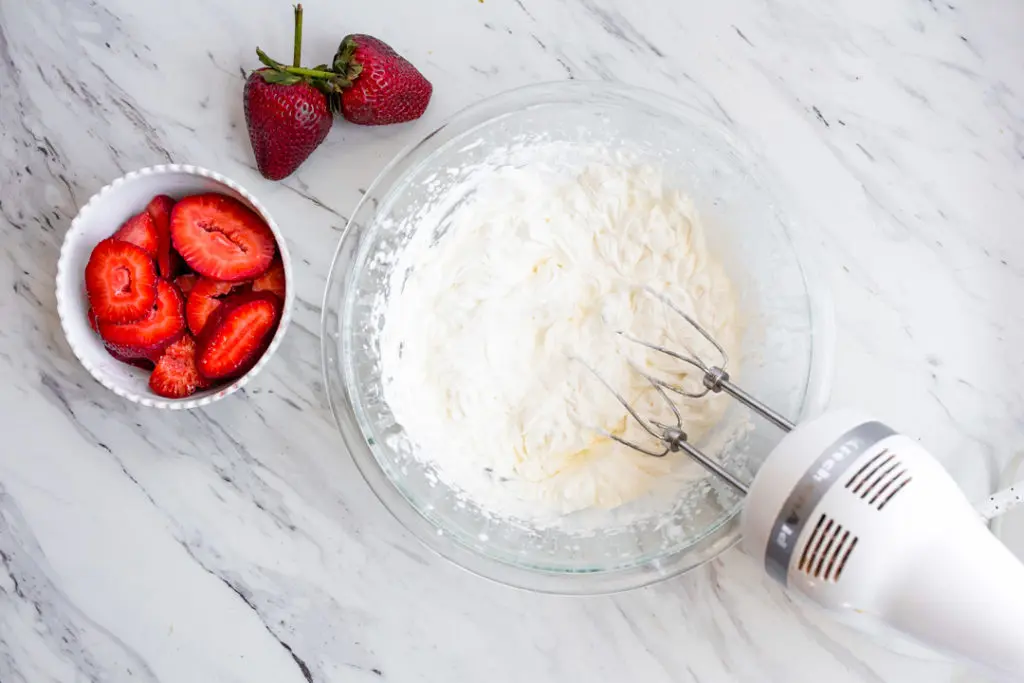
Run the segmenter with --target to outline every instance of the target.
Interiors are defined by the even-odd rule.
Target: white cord
[[[1024,480],[1021,480],[995,493],[976,507],[979,514],[987,520],[1003,515],[1024,502]],[[1003,485],[1019,475],[1019,470],[1024,461],[1024,453],[1019,453],[1011,462],[1004,474]]]

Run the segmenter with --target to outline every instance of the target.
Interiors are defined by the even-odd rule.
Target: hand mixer
[[[677,419],[673,426],[646,419],[598,373],[594,373],[646,432],[656,439],[660,448],[652,449],[610,433],[604,435],[654,458],[682,450],[747,498],[740,518],[745,551],[762,562],[768,575],[864,629],[878,633],[894,629],[940,651],[959,656],[1017,680],[1024,680],[1024,566],[988,531],[983,516],[994,516],[1023,499],[1024,486],[1018,485],[990,498],[984,511],[975,510],[946,470],[921,445],[878,421],[849,412],[830,412],[802,424],[794,424],[733,383],[726,369],[729,357],[709,332],[665,297],[647,290],[687,322],[722,355],[720,364],[709,364],[690,349],[684,354],[619,333],[636,342],[697,369],[703,386],[693,392],[636,369],[666,401]],[[726,393],[786,433],[748,484],[689,442],[678,411],[667,392],[699,399],[709,393]]]

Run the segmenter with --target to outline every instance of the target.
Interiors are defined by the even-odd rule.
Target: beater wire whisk
[[[746,494],[748,490],[747,484],[735,476],[688,441],[688,436],[682,428],[682,419],[678,409],[665,392],[662,384],[634,366],[635,370],[644,376],[670,407],[675,419],[675,425],[666,425],[657,421],[644,419],[632,406],[604,377],[588,364],[583,363],[590,371],[615,397],[640,426],[649,434],[663,444],[663,448],[657,452],[605,430],[598,430],[605,436],[634,450],[653,457],[662,457],[671,452],[683,451],[703,466],[741,493]]]
[[[673,385],[643,373],[648,380],[681,395],[693,398],[701,398],[710,392],[719,393],[723,391],[785,432],[791,431],[795,424],[732,382],[729,374],[726,369],[729,361],[728,354],[709,332],[692,317],[683,311],[664,295],[645,287],[645,291],[663,303],[672,311],[681,317],[712,345],[722,358],[718,365],[710,365],[702,360],[691,348],[687,349],[691,355],[684,355],[659,345],[644,341],[623,332],[618,333],[636,343],[691,365],[703,373],[702,390],[695,392],[685,390],[680,386]]]
[[[749,488],[745,483],[688,441],[688,436],[683,429],[681,414],[667,391],[691,398],[701,398],[710,393],[726,393],[785,432],[791,431],[795,424],[732,382],[726,369],[729,361],[727,352],[702,325],[662,294],[645,287],[644,291],[655,297],[694,328],[718,353],[722,359],[716,364],[709,364],[688,346],[686,355],[656,344],[639,339],[625,332],[618,333],[628,340],[692,366],[702,373],[701,387],[698,391],[689,390],[651,375],[632,363],[633,370],[645,378],[669,407],[675,419],[674,426],[644,418],[596,369],[584,363],[590,371],[613,395],[645,432],[661,443],[661,450],[653,450],[602,429],[604,435],[627,447],[653,457],[662,457],[671,452],[684,452],[735,489],[745,494]]]

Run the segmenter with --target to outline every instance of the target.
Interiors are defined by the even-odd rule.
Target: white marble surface
[[[319,305],[334,245],[360,193],[393,154],[465,104],[513,86],[569,77],[628,80],[687,99],[716,113],[765,156],[806,211],[798,238],[814,255],[836,301],[838,337],[834,403],[868,407],[939,452],[972,495],[981,495],[1020,441],[1024,411],[1024,320],[1018,304],[1024,292],[1024,7],[1016,1],[904,0],[681,2],[670,0],[431,0],[306,1],[306,54],[327,57],[345,32],[378,34],[412,59],[436,85],[435,98],[423,121],[378,131],[338,125],[312,160],[282,185],[262,180],[255,171],[242,120],[240,67],[253,67],[256,43],[278,56],[290,54],[290,8],[279,0],[145,2],[125,0],[0,0],[0,682],[63,681],[396,681],[702,681],[949,681],[957,669],[889,653],[793,602],[737,550],[684,577],[626,595],[565,600],[517,592],[471,577],[425,551],[388,516],[360,479],[341,444],[325,404],[319,368]],[[167,161],[201,164],[236,178],[259,196],[285,228],[297,267],[298,314],[280,353],[245,393],[202,411],[172,415],[127,405],[94,382],[72,357],[56,319],[53,284],[58,247],[79,204],[125,170]]]

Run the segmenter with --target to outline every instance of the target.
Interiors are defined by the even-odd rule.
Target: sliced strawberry
[[[150,388],[158,395],[169,398],[184,398],[193,394],[196,390],[204,387],[206,383],[199,373],[196,366],[196,343],[191,335],[187,334],[167,348],[157,363],[149,381]]]
[[[192,273],[186,273],[175,278],[174,282],[182,293],[186,300],[200,278],[200,277]]]
[[[114,234],[112,238],[138,246],[153,258],[157,257],[159,246],[159,237],[156,225],[149,213],[145,211],[127,220]]]
[[[203,277],[198,280],[188,298],[186,305],[186,319],[190,330],[197,336],[202,332],[210,316],[221,304],[221,300],[231,294],[236,293],[243,287],[247,287],[250,283],[235,283],[223,282]]]
[[[260,216],[236,199],[215,193],[185,197],[174,205],[171,215],[171,235],[173,245],[190,267],[199,274],[218,281],[237,282],[258,277],[268,269],[276,251],[274,234]]]
[[[286,287],[285,282],[285,274],[282,261],[276,258],[266,273],[253,281],[252,287],[253,291],[268,291],[276,295],[283,302],[285,298]]]
[[[105,343],[105,348],[110,355],[117,360],[141,368],[151,370],[162,354],[166,346],[149,349],[139,349],[132,347],[124,347],[108,343]]]
[[[200,374],[209,379],[221,379],[237,377],[245,373],[255,364],[266,349],[277,326],[281,312],[281,302],[277,297],[267,292],[247,292],[225,299],[198,339],[197,365]]]
[[[154,366],[153,361],[145,358],[133,358],[124,355],[115,348],[104,343],[104,347],[108,354],[116,360],[146,370],[152,370]],[[87,313],[88,322],[93,331],[99,333],[99,322],[96,318],[92,309],[90,308]]]
[[[151,218],[154,225],[157,237],[157,247],[155,253],[160,276],[167,279],[173,278],[174,272],[174,265],[170,233],[170,220],[171,212],[175,202],[172,198],[166,195],[158,195],[152,199],[146,208],[146,212]]]
[[[109,346],[105,346],[108,354],[116,360],[121,362],[144,370],[151,371],[154,367],[154,362],[147,358],[134,358],[123,355],[115,348]]]
[[[127,358],[146,358],[155,362],[166,347],[178,339],[185,333],[184,300],[176,286],[163,280],[159,280],[157,301],[146,317],[139,321],[123,324],[117,324],[100,321],[99,331],[107,346]]]
[[[173,248],[173,243],[170,250],[170,272],[172,273],[172,277],[176,274],[191,274],[191,272],[187,265],[179,254]]]
[[[85,284],[92,311],[98,320],[114,323],[125,323],[144,318],[153,307],[157,296],[157,279],[153,261],[144,250],[134,244],[110,238],[101,242],[95,247],[85,268]]]

